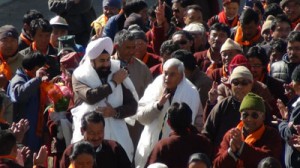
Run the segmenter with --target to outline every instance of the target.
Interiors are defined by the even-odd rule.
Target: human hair
[[[284,40],[280,38],[276,39],[273,39],[270,43],[271,48],[277,51],[282,53],[286,53],[287,49],[287,42]]]
[[[9,155],[11,152],[14,146],[16,146],[16,138],[14,134],[9,130],[0,130],[0,156],[3,155]]]
[[[76,143],[75,143],[72,149],[72,152],[70,156],[69,155],[70,160],[76,160],[77,157],[82,154],[87,154],[92,156],[95,161],[95,157],[96,158],[94,147],[93,149],[93,145],[86,141],[81,141]]]
[[[189,41],[193,41],[194,39],[192,35],[187,31],[183,30],[177,30],[179,31],[175,31],[172,36],[173,37],[178,34],[185,36]]]
[[[49,21],[43,18],[38,18],[40,19],[36,19],[32,21],[31,20],[30,27],[30,32],[32,37],[34,37],[36,33],[37,30],[40,29],[44,32],[48,32],[51,33],[52,31],[52,27],[49,22]]]
[[[87,126],[89,122],[94,123],[102,123],[105,128],[105,122],[104,118],[101,113],[100,113],[93,111],[91,112],[86,113],[82,116],[81,121],[81,129],[85,131],[87,128]]]
[[[192,10],[190,9],[197,11],[198,11],[202,13],[203,12],[202,8],[198,5],[189,5],[188,7],[187,5],[187,10],[185,11]]]
[[[124,42],[128,40],[130,41],[134,40],[134,35],[129,31],[125,29],[124,29],[120,30],[120,31],[116,33],[114,40],[114,44],[117,44],[118,46],[122,46]]]
[[[188,0],[172,0],[172,3],[178,3],[182,6],[180,7],[186,8],[188,6],[193,4],[193,2]]]
[[[148,7],[147,3],[143,0],[132,0],[128,2],[126,2],[126,4],[123,8],[123,10],[126,17],[127,15],[127,18],[130,14],[134,13],[138,13],[142,10]]]
[[[163,42],[160,49],[160,55],[164,55],[165,54],[170,55],[175,51],[181,48],[180,47],[178,44],[174,44],[172,40],[167,40]]]
[[[163,69],[167,69],[171,67],[176,67],[181,74],[184,74],[184,68],[185,70],[184,65],[180,60],[179,60],[175,58],[171,58],[167,60],[163,65]]]
[[[273,3],[279,4],[281,0],[266,0],[266,4],[269,5]]]
[[[263,17],[265,19],[270,15],[272,15],[276,17],[277,16],[281,14],[283,14],[283,12],[280,6],[278,6],[280,5],[276,3],[273,3],[269,4],[265,10]]]
[[[276,31],[275,30],[278,25],[278,23],[285,22],[290,25],[291,28],[292,26],[291,22],[285,14],[281,14],[277,16],[276,16],[274,20],[272,21],[271,28],[272,31]]]
[[[192,120],[192,111],[188,105],[187,104],[183,102],[182,103],[174,102],[168,110],[168,120],[171,128],[176,132],[180,134],[183,134],[187,132],[187,127],[188,129],[191,124]]]
[[[38,11],[34,9],[31,9],[29,10],[24,14],[23,19],[23,24],[25,24],[25,23],[29,25],[30,25],[31,21],[36,19],[43,18],[44,18],[42,14]]]
[[[231,33],[230,30],[230,29],[226,24],[220,23],[216,23],[214,24],[210,27],[209,32],[211,32],[213,30],[218,31],[222,31],[226,33],[229,38]]]
[[[265,11],[263,6],[261,2],[259,1],[254,1],[253,4],[253,8],[254,6],[257,7],[260,11],[262,15],[263,15]]]
[[[172,12],[172,8],[167,4],[165,6],[165,17],[167,22],[170,23],[171,20],[173,16]],[[158,5],[157,3],[154,5],[149,9],[148,10],[148,15],[153,18],[156,18],[156,14],[155,11]]]
[[[269,58],[266,53],[265,49],[259,46],[254,46],[252,47],[248,50],[248,51],[246,55],[246,56],[249,61],[249,58],[258,58],[262,63],[263,67],[266,67],[267,66],[269,62]]]
[[[182,49],[181,49],[179,50],[178,50],[172,53],[171,57],[174,58],[175,58],[181,61],[182,62],[183,62],[185,69],[192,71],[196,68],[197,64],[196,60],[192,53],[186,50]]]
[[[287,42],[300,42],[300,31],[291,31],[288,36],[287,38]]]
[[[259,163],[257,168],[282,168],[281,164],[278,160],[273,157],[267,157],[263,159],[259,162]]]
[[[23,68],[30,71],[31,70],[32,70],[36,67],[41,67],[45,65],[46,61],[46,59],[44,55],[39,52],[34,52],[30,54],[26,54],[23,59],[22,64]]]
[[[239,19],[241,24],[241,25],[245,25],[249,24],[254,21],[255,24],[258,24],[259,22],[259,17],[258,13],[256,13],[253,9],[249,8],[247,8],[247,9],[243,11]]]

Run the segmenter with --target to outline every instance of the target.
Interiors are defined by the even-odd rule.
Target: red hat
[[[232,72],[235,67],[240,66],[244,66],[248,68],[249,69],[250,69],[250,65],[247,59],[244,55],[240,54],[236,54],[238,55],[235,55],[229,64],[228,69],[230,73]]]
[[[73,52],[69,53],[63,56],[60,60],[61,65],[66,69],[73,69],[77,68],[81,59],[82,55],[82,54],[76,52]]]
[[[239,4],[240,4],[240,0],[222,0],[223,2],[223,6],[229,3],[235,2]]]

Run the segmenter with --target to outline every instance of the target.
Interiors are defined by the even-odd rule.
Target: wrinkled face
[[[177,86],[181,81],[183,77],[183,74],[179,72],[177,67],[175,66],[171,66],[173,67],[170,67],[166,69],[165,68],[163,72],[164,76],[164,84],[167,89],[176,89]]]
[[[119,13],[120,9],[119,9],[115,7],[114,7],[107,6],[103,7],[103,13],[107,18],[111,18],[110,17]]]
[[[248,59],[250,64],[251,68],[250,70],[252,74],[254,79],[259,80],[262,76],[264,72],[264,68],[261,61],[257,58],[255,57],[250,58]]]
[[[221,55],[223,66],[224,64],[225,68],[227,68],[229,64],[233,58],[233,57],[239,53],[241,53],[237,50],[224,50],[226,51],[222,51]]]
[[[271,63],[282,60],[282,58],[285,53],[282,53],[278,51],[275,49],[271,49],[270,59],[270,63]]]
[[[0,40],[0,51],[4,57],[10,57],[12,56],[17,52],[18,48],[18,39],[16,39],[12,37],[7,37]]]
[[[184,49],[188,51],[191,51],[191,46],[192,48],[193,42],[189,40],[188,40],[186,36],[182,34],[177,34],[173,36],[172,39],[172,40],[174,44],[178,44],[182,50],[183,49]]]
[[[173,15],[175,18],[177,22],[182,23],[183,23],[183,19],[185,11],[185,9],[180,5],[181,4],[176,2],[174,3],[173,3],[172,7]]]
[[[275,28],[274,32],[272,34],[273,38],[276,39],[280,38],[285,39],[286,39],[291,31],[291,27],[288,23],[284,22],[278,22],[276,27]]]
[[[264,30],[264,32],[262,34],[262,35],[264,39],[264,41],[269,42],[270,42],[272,38],[271,31],[270,29],[268,29]]]
[[[300,82],[292,81],[292,87],[296,94],[297,95],[299,96],[300,94]]]
[[[204,162],[200,161],[195,161],[191,163],[190,163],[188,167],[189,168],[208,168],[206,164]]]
[[[218,51],[219,51],[221,47],[228,37],[226,32],[222,31],[211,30],[210,33],[208,42],[209,42],[211,48],[213,48],[213,50]]]
[[[33,39],[36,43],[38,49],[43,50],[47,49],[50,41],[51,32],[43,32],[42,29],[38,29],[36,32],[35,37],[34,35]]]
[[[71,161],[75,167],[76,168],[93,168],[94,160],[93,156],[89,154],[85,153],[81,153],[83,154],[78,155],[75,160]]]
[[[58,38],[60,37],[68,34],[68,30],[66,29],[57,28],[53,28],[50,38],[50,43],[54,46],[52,47],[58,48],[58,42],[59,44]]]
[[[135,42],[136,47],[135,51],[135,55],[134,56],[139,59],[142,60],[145,55],[147,52],[147,42],[141,39],[136,39]]]
[[[256,35],[258,31],[257,28],[257,24],[253,21],[248,24],[243,24],[242,27],[243,39],[246,40],[250,40]]]
[[[300,4],[296,2],[292,1],[291,2],[287,2],[284,8],[283,7],[283,11],[292,22],[296,20],[300,17]]]
[[[86,130],[81,130],[83,137],[84,135],[84,140],[85,140],[91,143],[94,147],[98,147],[102,142],[104,137],[104,127],[102,122],[96,123],[88,122]]]
[[[237,2],[233,2],[229,3],[224,6],[223,7],[225,13],[228,18],[232,18],[238,15],[239,5]]]
[[[241,112],[241,120],[243,121],[244,125],[243,127],[249,134],[254,132],[260,128],[264,123],[265,116],[263,112],[261,112],[254,110],[245,110]]]
[[[252,87],[252,82],[247,79],[243,78],[238,78],[231,81],[231,89],[233,94],[233,98],[234,96],[238,101],[242,101],[245,96],[251,91]]]
[[[132,57],[133,55],[134,57],[136,47],[135,46],[135,40],[125,40],[121,46],[117,46],[117,50],[120,57],[123,61],[129,61]]]
[[[101,55],[96,58],[97,59],[91,60],[93,63],[94,69],[98,72],[106,72],[110,70],[111,63],[110,59],[110,55],[107,53],[103,54],[99,54]]]
[[[187,25],[193,22],[203,23],[203,17],[201,11],[196,10],[192,9],[189,9],[186,13],[186,14],[184,18],[184,23]]]
[[[291,63],[300,63],[300,42],[296,41],[294,42],[288,42],[287,51],[289,59]]]

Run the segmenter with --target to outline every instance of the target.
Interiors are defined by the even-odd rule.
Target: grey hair
[[[171,67],[177,67],[178,71],[182,74],[184,75],[184,69],[185,71],[184,66],[184,64],[179,60],[175,58],[170,58],[172,59],[169,59],[165,62],[163,66],[163,70],[167,69]]]
[[[123,46],[121,45],[125,42],[124,41],[128,40],[130,41],[134,40],[134,35],[129,31],[125,29],[123,29],[116,33],[114,40],[114,44],[117,44],[119,46]]]

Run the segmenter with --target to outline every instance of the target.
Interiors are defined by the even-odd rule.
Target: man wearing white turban
[[[72,78],[72,83],[74,94],[75,108],[71,110],[73,117],[74,129],[72,142],[76,142],[82,139],[80,128],[80,121],[84,113],[94,110],[101,113],[105,118],[105,131],[104,139],[114,140],[121,144],[125,150],[129,159],[132,161],[133,157],[133,146],[124,118],[134,115],[137,109],[137,101],[138,97],[134,86],[128,76],[127,70],[120,68],[120,61],[116,60],[111,60],[110,57],[113,51],[113,44],[110,38],[100,38],[90,42],[87,47],[85,57],[84,55],[85,60],[74,72]]]

